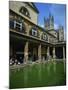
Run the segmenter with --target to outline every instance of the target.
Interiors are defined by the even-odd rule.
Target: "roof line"
[[[39,13],[39,11],[33,2],[31,2],[34,7],[34,9],[28,2],[24,2],[26,3],[31,7],[38,13]]]
[[[10,9],[10,11],[14,12],[16,14],[22,17],[22,18],[28,21],[37,27],[40,28],[41,31],[45,32],[56,38],[55,36],[49,33],[48,31],[47,31],[43,28],[42,27],[34,23],[23,16],[22,16],[14,11]],[[23,17],[24,17],[24,18]],[[42,30],[41,30],[42,29]]]

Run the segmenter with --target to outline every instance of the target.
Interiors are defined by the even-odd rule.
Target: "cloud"
[[[44,27],[44,25],[41,25],[41,27]]]
[[[37,24],[41,27],[44,28],[44,25],[42,24]]]
[[[58,29],[58,24],[55,23],[54,26],[55,29]]]
[[[64,39],[66,42],[67,38],[67,34],[64,29]]]
[[[58,24],[55,23],[54,26],[55,29],[58,29],[59,28]],[[41,27],[44,28],[44,25],[42,24],[37,24]]]

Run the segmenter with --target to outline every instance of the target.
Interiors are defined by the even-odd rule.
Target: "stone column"
[[[55,51],[55,47],[53,47],[53,58],[55,59],[56,58]]]
[[[38,60],[41,61],[41,43],[38,47]]]
[[[28,40],[25,44],[24,51],[24,63],[27,63],[28,61]]]
[[[65,54],[65,47],[63,45],[63,56],[64,68],[64,74],[66,71],[66,65]]]
[[[13,48],[14,47],[10,46],[10,56],[14,55],[13,54]]]
[[[63,45],[63,58],[65,61],[65,47]]]
[[[29,35],[29,31],[31,27],[28,23],[25,23],[26,29],[26,34]]]
[[[47,58],[49,61],[50,57],[49,50],[49,45],[47,48]]]

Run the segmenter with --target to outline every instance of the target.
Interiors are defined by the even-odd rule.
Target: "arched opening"
[[[30,14],[27,8],[23,6],[20,8],[20,12],[26,16],[30,18]]]
[[[41,37],[41,39],[47,41],[48,39],[47,35],[44,33],[43,33]]]
[[[39,33],[37,27],[32,27],[29,33],[31,33],[29,34],[35,37],[39,37]]]

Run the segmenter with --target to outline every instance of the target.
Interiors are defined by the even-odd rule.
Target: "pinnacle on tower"
[[[52,15],[52,21],[54,21],[54,17]]]
[[[49,17],[51,20],[51,13],[49,11]]]
[[[63,30],[63,26],[59,25],[59,29],[62,30]]]
[[[46,21],[45,16],[44,18],[44,24]]]

